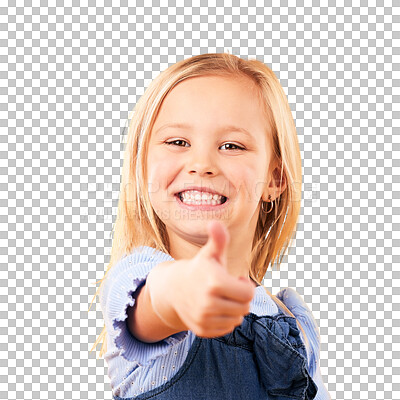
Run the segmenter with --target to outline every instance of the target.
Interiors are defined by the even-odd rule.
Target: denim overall
[[[206,338],[196,337],[188,353],[184,363],[174,376],[166,383],[145,393],[123,400],[143,400],[147,399],[158,400],[231,400],[235,399],[246,400],[283,400],[300,399],[305,400],[314,399],[318,389],[307,370],[307,353],[294,318],[285,314],[278,305],[278,313],[271,316],[260,316],[250,313],[245,316],[242,324],[225,336],[214,338]],[[113,400],[122,400],[121,396],[113,396]]]

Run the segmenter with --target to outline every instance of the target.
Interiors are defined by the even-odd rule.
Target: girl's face
[[[187,248],[187,253],[207,243],[207,222],[212,219],[221,220],[230,232],[230,245],[235,245],[237,250],[248,249],[252,242],[258,216],[260,199],[267,200],[268,196],[269,170],[272,152],[269,137],[270,133],[254,83],[249,78],[230,78],[215,76],[202,76],[188,79],[176,85],[164,100],[151,133],[147,162],[147,169],[150,201],[156,213],[166,226],[170,240],[172,257],[181,245]],[[204,188],[202,192],[210,190],[226,197],[227,201],[221,205],[189,204],[185,195],[184,204],[177,194],[187,190],[193,186]]]

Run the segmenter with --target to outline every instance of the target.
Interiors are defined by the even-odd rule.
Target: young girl
[[[122,172],[121,189],[110,263],[99,287],[99,295],[105,326],[95,346],[103,339],[101,353],[108,362],[113,399],[330,399],[322,380],[319,365],[320,335],[315,319],[300,295],[291,288],[284,288],[275,297],[261,283],[267,269],[280,256],[278,267],[295,234],[301,199],[301,160],[296,130],[286,96],[275,74],[261,61],[243,59],[224,53],[199,55],[176,63],[159,75],[150,85],[137,104],[130,122]]]

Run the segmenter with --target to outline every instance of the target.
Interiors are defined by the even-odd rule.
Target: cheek
[[[254,182],[254,188],[253,192],[255,197],[258,202],[261,197],[265,189],[266,183],[261,177],[259,179]]]
[[[151,190],[152,193],[158,193],[163,190],[166,190],[176,174],[177,166],[176,162],[170,157],[153,155],[154,156],[149,157],[147,165],[148,177],[149,191]]]
[[[237,191],[242,193],[242,194],[246,199],[258,201],[262,194],[265,184],[263,177],[253,166],[243,166],[239,169],[236,169],[234,174],[232,174],[231,181],[234,185]]]

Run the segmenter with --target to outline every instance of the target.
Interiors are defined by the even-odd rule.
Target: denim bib
[[[246,315],[241,325],[225,336],[214,338],[203,338],[196,336],[183,365],[169,381],[158,387],[135,397],[125,398],[113,396],[113,400],[143,400],[147,399],[158,400],[231,400],[236,399],[247,400],[289,400],[293,399],[308,400],[315,398],[318,388],[307,370],[307,356],[306,349],[301,339],[295,318],[284,314],[278,305],[278,313],[271,316],[258,316],[252,313]]]

